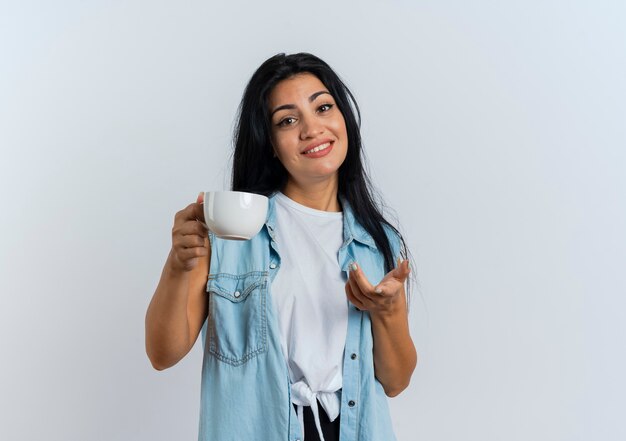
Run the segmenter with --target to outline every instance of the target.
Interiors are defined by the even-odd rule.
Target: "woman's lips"
[[[320,145],[313,149],[313,150],[322,148],[321,149],[321,150],[315,152],[307,153],[303,153],[304,156],[310,158],[317,158],[325,156],[330,153],[330,152],[333,148],[334,142],[328,142]]]

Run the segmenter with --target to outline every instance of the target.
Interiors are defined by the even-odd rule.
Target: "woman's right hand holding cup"
[[[204,213],[203,209],[204,197],[204,193],[202,192],[198,195],[196,203],[192,203],[182,210],[176,213],[175,218],[174,225],[172,229],[172,248],[170,254],[170,265],[173,270],[181,272],[188,272],[194,269],[197,265],[200,257],[209,256],[210,245],[208,237],[208,230],[204,223]]]

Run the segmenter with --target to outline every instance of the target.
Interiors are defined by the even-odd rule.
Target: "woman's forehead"
[[[286,79],[280,81],[271,91],[269,98],[270,108],[277,105],[286,104],[282,101],[299,98],[308,98],[313,94],[320,91],[328,91],[327,87],[323,84],[321,80],[311,73],[300,73]]]

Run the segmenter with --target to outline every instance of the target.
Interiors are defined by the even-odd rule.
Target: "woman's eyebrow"
[[[317,92],[313,94],[309,97],[309,102],[313,102],[317,97],[323,94],[330,94],[328,91],[324,90]]]
[[[275,113],[280,110],[289,109],[294,109],[297,107],[293,104],[285,104],[277,107],[271,112],[270,117]],[[308,98],[309,102],[313,102],[317,97],[323,94],[330,94],[331,93],[325,90],[323,90],[314,93]]]

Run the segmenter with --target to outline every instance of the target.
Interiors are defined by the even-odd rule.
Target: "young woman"
[[[409,273],[406,244],[397,229],[387,223],[375,202],[362,162],[358,107],[350,91],[326,63],[309,53],[279,54],[265,61],[254,73],[243,95],[235,135],[232,190],[259,193],[269,197],[268,217],[261,231],[249,241],[220,240],[203,227],[202,197],[176,214],[172,234],[172,247],[146,316],[146,350],[153,366],[160,371],[174,365],[191,350],[201,330],[204,347],[199,440],[253,440],[257,441],[298,440],[386,441],[395,440],[386,399],[406,389],[418,358],[409,332],[405,283]]]

